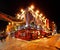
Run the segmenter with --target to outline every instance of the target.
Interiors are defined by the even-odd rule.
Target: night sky
[[[25,8],[32,4],[34,4],[36,8],[37,8],[48,18],[56,23],[58,29],[60,29],[60,12],[59,14],[60,10],[59,12],[60,7],[59,9],[60,5],[59,1],[55,0],[57,1],[53,0],[0,0],[0,11],[6,14],[13,16],[15,16],[15,15],[19,10],[21,8]],[[3,28],[1,26],[2,24],[4,28],[7,24],[7,22],[3,21],[1,23],[1,19],[0,21],[0,28]]]

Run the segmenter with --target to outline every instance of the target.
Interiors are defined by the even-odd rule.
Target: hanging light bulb
[[[9,26],[11,24],[9,21]]]
[[[36,16],[39,16],[39,10],[35,10],[37,11],[35,12]]]
[[[40,17],[44,16],[43,15],[42,12],[39,16]]]
[[[22,8],[21,10],[22,14],[25,12]]]
[[[39,10],[36,10],[36,13],[39,13]]]
[[[33,11],[34,7],[34,5],[32,5],[29,7],[28,8],[29,11]]]
[[[21,17],[22,20],[25,16],[25,15],[24,13]]]
[[[19,19],[20,18],[20,14],[17,14],[17,19]]]
[[[22,12],[25,10],[21,9],[21,13]]]
[[[34,5],[31,5],[31,9],[34,9]]]
[[[44,15],[42,19],[43,19],[44,21],[45,17]]]

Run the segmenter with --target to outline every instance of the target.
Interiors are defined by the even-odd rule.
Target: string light
[[[39,16],[40,17],[44,16],[43,15],[42,12]]]
[[[39,13],[39,10],[36,10],[36,13]]]
[[[22,14],[25,13],[25,12],[22,8],[21,10]]]
[[[17,14],[17,19],[19,19],[20,18],[20,14]]]
[[[9,26],[11,24],[9,21]]]
[[[34,9],[34,5],[31,5],[31,9]]]
[[[32,6],[28,7],[28,11],[33,11],[34,7],[34,5],[30,5]]]

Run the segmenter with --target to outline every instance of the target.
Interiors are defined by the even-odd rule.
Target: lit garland
[[[34,7],[35,9],[34,5],[31,5],[30,8],[29,6],[27,10],[21,9],[21,15],[19,12],[17,15],[17,19],[23,20],[22,19],[24,18],[27,11],[31,13],[34,18],[37,19],[39,18],[41,20],[45,20],[45,16],[43,16],[42,12],[41,14],[39,10],[34,11]]]

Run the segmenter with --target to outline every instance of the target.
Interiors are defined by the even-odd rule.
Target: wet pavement
[[[0,50],[60,50],[60,34],[56,34],[56,35],[50,37],[52,38],[42,38],[30,41],[23,40],[14,38],[7,37],[6,41],[4,42],[0,42]]]

